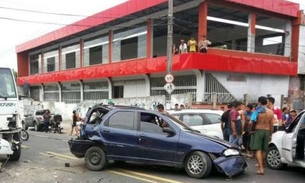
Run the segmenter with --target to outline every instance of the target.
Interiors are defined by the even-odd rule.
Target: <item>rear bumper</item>
[[[89,140],[72,139],[68,141],[69,146],[70,148],[70,152],[75,156],[79,158],[83,158],[84,157],[87,150],[89,148],[95,143]]]
[[[235,175],[243,173],[245,169],[248,165],[244,157],[240,156],[234,156],[226,157],[222,156],[214,160],[215,165],[219,168],[229,177],[235,176]]]

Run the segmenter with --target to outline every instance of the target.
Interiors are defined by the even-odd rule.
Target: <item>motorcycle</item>
[[[55,115],[53,121],[51,121],[51,130],[53,133],[57,133],[61,134],[63,127],[61,125],[62,118],[61,115]]]

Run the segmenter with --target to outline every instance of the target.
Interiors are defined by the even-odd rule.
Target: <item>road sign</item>
[[[167,83],[164,85],[164,89],[168,92],[166,93],[171,94],[175,89],[175,85],[172,83]]]
[[[171,74],[166,74],[165,77],[165,82],[168,83],[172,83],[174,80],[174,76]]]

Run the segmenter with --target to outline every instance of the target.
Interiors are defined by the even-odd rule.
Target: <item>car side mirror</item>
[[[163,130],[164,133],[168,133],[170,135],[168,136],[172,136],[175,135],[175,131],[171,128],[167,127],[164,127]]]

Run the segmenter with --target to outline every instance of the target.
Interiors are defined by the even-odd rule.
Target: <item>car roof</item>
[[[221,110],[205,109],[183,109],[181,110],[173,110],[167,111],[168,113],[173,114],[177,114],[192,113],[209,113],[222,115],[223,113],[223,111]]]
[[[126,109],[141,110],[146,110],[143,108],[135,106],[119,105],[113,105],[101,104],[97,104],[92,107],[93,108],[102,107],[110,110],[117,109]]]

